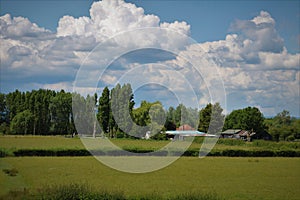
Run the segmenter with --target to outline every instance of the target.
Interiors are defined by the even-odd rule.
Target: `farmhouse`
[[[189,125],[187,124],[185,124],[177,128],[175,129],[177,130],[169,130],[165,132],[165,133],[169,139],[175,139],[184,140],[184,138],[189,137],[216,137],[216,135],[210,134],[209,134],[202,132],[198,131]]]
[[[221,132],[220,135],[221,138],[230,138],[241,139],[247,141],[245,140],[250,141],[251,141],[253,137],[256,133],[252,131],[250,131],[239,129],[228,129],[228,130]]]

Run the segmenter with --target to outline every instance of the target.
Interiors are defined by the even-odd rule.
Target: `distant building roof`
[[[252,136],[256,134],[255,132],[245,130],[237,129],[229,129],[220,133],[222,134],[220,135],[240,135],[238,136],[243,137]]]
[[[195,129],[189,125],[187,124],[185,124],[175,129],[178,131],[193,131],[197,130]]]
[[[198,136],[211,137],[215,137],[216,135],[209,134],[202,132],[198,131],[189,125],[187,124],[185,124],[177,128],[175,129],[177,130],[167,130],[165,133],[169,135],[177,135],[185,137],[189,137],[191,136],[193,137]]]
[[[244,130],[240,131],[238,134],[241,136],[247,137],[248,136],[252,136],[256,134],[255,132]]]
[[[169,135],[178,135],[186,137],[191,136],[195,137],[196,136],[212,137],[216,137],[216,135],[210,134],[209,134],[202,132],[194,130],[178,130],[174,131],[166,131],[165,133]]]

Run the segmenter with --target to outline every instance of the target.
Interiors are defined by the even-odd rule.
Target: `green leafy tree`
[[[32,126],[34,118],[33,114],[28,110],[27,110],[20,112],[15,116],[11,122],[10,126],[11,130],[12,133],[19,134],[27,134],[32,133]]]
[[[254,107],[248,107],[246,108],[232,111],[226,118],[225,121],[224,129],[237,129],[252,130],[256,132],[257,133],[259,133],[265,130],[264,119],[263,115],[259,110],[258,108]]]
[[[73,122],[72,117],[72,95],[69,93],[65,93],[62,89],[60,92],[56,94],[56,96],[51,98],[50,106],[52,125],[52,132],[58,134],[72,134],[74,130],[74,125],[71,123]]]
[[[87,123],[85,123],[85,127],[86,131],[88,134],[92,133],[92,136],[95,137],[96,137],[97,129],[97,118],[95,114],[96,108],[96,102],[95,98],[97,98],[97,95],[91,96],[88,94],[85,100],[85,109],[86,113],[85,115]]]
[[[203,132],[207,132],[211,134],[215,134],[221,131],[223,126],[224,119],[224,115],[222,114],[223,110],[220,105],[219,103],[215,103],[214,105],[210,103],[208,104],[207,104],[205,108],[201,109],[199,115],[199,123],[198,130]]]
[[[21,108],[21,92],[20,92],[17,90],[13,92],[8,94],[6,97],[6,103],[9,114],[9,121],[13,121],[12,120],[18,112],[22,111]]]
[[[294,139],[300,139],[300,119],[295,119],[294,117],[294,121],[293,119],[291,124],[292,128],[291,128],[292,130]]]
[[[10,131],[10,127],[9,126],[6,122],[2,122],[0,125],[0,134],[7,134],[12,133]]]
[[[116,87],[111,90],[111,100],[110,102],[113,120],[111,117],[111,126],[113,123],[113,137],[116,136],[116,132],[118,135],[118,137],[127,137],[126,133],[132,132],[131,131],[133,124],[132,115],[132,111],[135,103],[134,101],[132,89],[130,84],[124,84],[121,88],[121,84],[117,84]]]
[[[140,107],[137,108],[133,110],[133,118],[135,123],[140,126],[145,126],[151,122],[150,115],[149,116],[149,111],[153,103],[148,102],[146,101],[142,101]]]
[[[201,109],[199,115],[199,123],[198,130],[202,132],[207,132],[209,127],[211,117],[212,109],[212,104],[210,103],[208,104],[207,104],[205,108]]]
[[[8,117],[8,112],[6,102],[6,95],[1,93],[0,94],[0,124],[5,123],[5,125],[7,124],[9,120]],[[4,125],[1,126],[4,127]]]
[[[300,124],[299,119],[293,118],[290,115],[289,111],[285,110],[283,110],[283,111],[279,113],[272,119],[267,122],[267,126],[268,126],[270,134],[272,135],[273,139],[277,141],[282,140],[293,140],[299,138],[300,138],[300,128],[299,124]]]
[[[173,108],[172,106],[170,107],[169,108],[167,112],[167,115],[165,125],[165,129],[168,130],[176,130],[175,112],[174,106]]]
[[[178,127],[184,124],[182,122],[181,120],[183,118],[181,117],[182,113],[181,115],[183,104],[179,104],[176,108],[174,114],[175,121],[176,127]]]
[[[109,133],[109,123],[111,111],[110,113],[110,92],[108,88],[109,87],[105,87],[100,98],[99,97],[98,113],[97,117],[103,132],[107,134]]]
[[[292,119],[290,115],[290,112],[286,110],[283,110],[283,111],[277,114],[274,118],[274,123],[277,125],[290,125],[292,121]]]
[[[212,106],[212,110],[210,122],[210,126],[208,130],[208,133],[215,134],[221,132],[224,124],[225,115],[222,114],[223,110],[221,107],[221,105],[217,102]]]
[[[6,109],[5,94],[0,93],[0,112],[5,112],[6,110]]]
[[[75,133],[75,131],[78,133],[83,134],[87,134],[87,130],[86,126],[90,123],[89,119],[90,115],[87,110],[86,104],[86,100],[84,97],[77,93],[73,93],[72,96],[72,110],[74,114],[74,117],[72,113],[72,121],[73,125],[75,120],[76,124],[76,130],[74,129],[73,133]],[[51,104],[50,108],[53,109]]]
[[[188,108],[184,105],[183,104],[180,104],[176,107],[175,111],[173,107],[170,108],[167,114],[167,122],[171,125],[175,124],[177,128],[178,127],[182,125],[187,124],[188,124],[193,127],[197,127],[198,123],[198,110],[193,108]]]
[[[160,101],[152,102],[142,101],[140,107],[137,108],[133,110],[133,116],[134,122],[133,129],[132,133],[137,137],[144,137],[146,132],[150,132],[152,136],[151,138],[154,139],[162,139],[166,137],[164,137],[160,133],[163,129],[164,131],[164,126],[166,119],[166,114]]]

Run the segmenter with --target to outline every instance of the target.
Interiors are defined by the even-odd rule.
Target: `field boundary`
[[[70,157],[79,156],[90,156],[94,155],[99,156],[139,156],[137,155],[145,156],[145,152],[149,156],[180,156],[180,155],[188,157],[199,157],[199,149],[189,149],[183,153],[179,151],[160,151],[154,152],[153,149],[141,149],[133,148],[135,149],[124,148],[125,151],[117,150],[101,150],[89,151],[85,149],[22,149],[14,150],[0,149],[0,157],[11,157],[34,156],[51,157],[72,156]],[[213,150],[206,156],[229,157],[300,157],[300,151],[290,150],[251,150],[229,149],[225,149],[223,150]]]

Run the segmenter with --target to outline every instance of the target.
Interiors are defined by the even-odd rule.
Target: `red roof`
[[[185,124],[181,126],[175,129],[178,130],[183,131],[190,130],[196,130],[190,126],[191,125]]]

